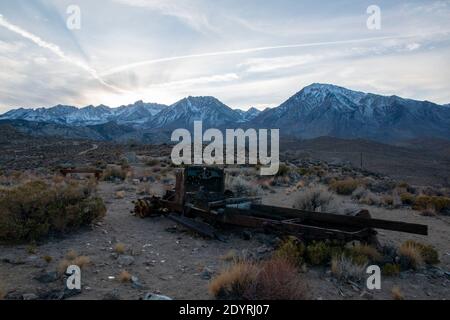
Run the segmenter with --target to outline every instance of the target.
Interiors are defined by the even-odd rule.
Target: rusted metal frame
[[[69,174],[94,174],[98,181],[103,173],[103,170],[95,169],[61,169],[60,172],[62,175],[66,176]]]
[[[329,229],[312,226],[304,225],[296,223],[283,221],[278,221],[233,213],[231,214],[226,213],[217,218],[221,223],[251,228],[272,229],[281,233],[292,233],[298,235],[303,238],[320,240],[318,239],[330,239],[347,240],[358,239],[367,241],[375,232],[369,228],[364,228],[358,231],[351,232],[334,229]]]
[[[268,212],[274,214],[281,214],[287,217],[296,217],[308,219],[312,219],[317,222],[330,223],[343,226],[360,227],[367,227],[415,234],[424,235],[428,235],[428,226],[424,225],[393,221],[359,217],[355,216],[335,215],[337,214],[322,213],[310,212],[287,208],[274,207],[262,205],[252,205],[252,209],[256,211]]]

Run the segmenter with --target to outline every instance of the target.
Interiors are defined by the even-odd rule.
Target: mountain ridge
[[[54,124],[50,131],[56,130],[56,125],[62,125],[60,132],[69,131],[72,126],[93,129],[92,138],[99,133],[103,138],[122,141],[125,136],[131,139],[144,140],[143,136],[169,131],[178,128],[192,128],[193,121],[202,120],[205,128],[257,128],[280,129],[282,135],[303,139],[309,139],[326,136],[355,139],[361,138],[384,142],[422,138],[438,138],[450,140],[450,108],[427,101],[420,101],[393,96],[386,96],[356,91],[330,84],[314,83],[304,88],[289,98],[278,107],[261,111],[251,107],[248,111],[233,109],[212,96],[187,97],[169,106],[138,101],[133,104],[113,109],[107,106],[88,106],[80,109],[70,106],[60,105],[50,108],[27,109],[23,108],[12,110],[0,116],[0,120],[23,120],[31,122]],[[41,133],[44,126],[29,125],[39,129]],[[20,126],[24,129],[25,124],[21,122]],[[116,129],[117,133],[107,132]]]

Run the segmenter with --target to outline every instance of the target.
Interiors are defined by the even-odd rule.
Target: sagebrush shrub
[[[34,180],[12,188],[0,190],[0,241],[6,241],[10,242],[39,240],[50,235],[58,235],[73,231],[83,226],[88,225],[103,218],[106,212],[106,208],[101,198],[94,196],[90,185],[85,185],[71,181],[55,185],[41,180]]]
[[[296,197],[293,207],[296,209],[315,212],[334,212],[337,208],[336,200],[334,196],[326,187],[319,185],[313,185],[300,191]]]

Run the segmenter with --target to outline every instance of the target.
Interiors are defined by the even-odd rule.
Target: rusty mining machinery
[[[388,220],[373,219],[368,210],[360,210],[343,215],[339,214],[311,212],[288,208],[262,205],[259,197],[240,197],[225,189],[225,173],[223,168],[208,166],[189,166],[177,172],[175,189],[167,192],[163,197],[148,197],[140,199],[135,202],[134,215],[142,218],[162,215],[205,237],[221,239],[220,234],[216,227],[228,225],[267,231],[282,235],[293,235],[306,241],[318,240],[358,241],[377,244],[377,229],[381,229],[423,235],[428,235],[428,226]]]

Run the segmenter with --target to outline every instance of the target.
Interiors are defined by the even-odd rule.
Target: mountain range
[[[325,136],[355,139],[366,139],[388,143],[411,139],[426,138],[438,138],[450,140],[450,105],[439,105],[431,102],[406,99],[395,96],[385,96],[355,91],[329,84],[313,84],[301,90],[278,107],[262,111],[252,108],[246,111],[232,109],[214,97],[187,97],[170,106],[139,101],[133,104],[116,108],[101,105],[96,107],[90,106],[81,109],[71,106],[58,105],[51,108],[28,109],[24,108],[12,110],[0,116],[0,122],[11,124],[20,131],[28,134],[41,136],[52,135],[68,138],[80,138],[121,141],[134,140],[147,143],[166,141],[175,128],[192,128],[194,120],[202,120],[204,128],[257,128],[280,129],[281,135],[302,139],[309,139]]]

